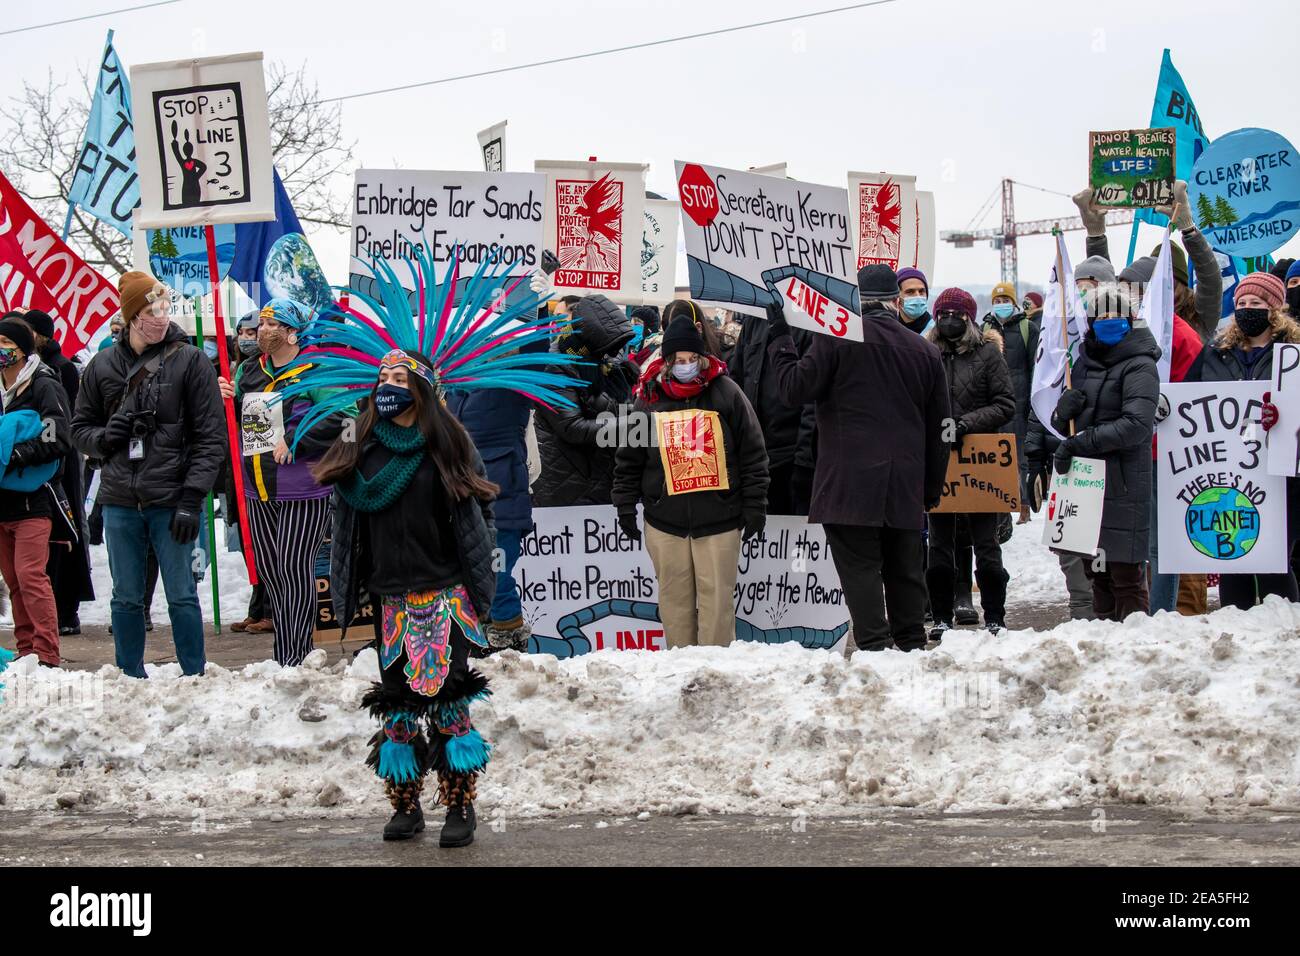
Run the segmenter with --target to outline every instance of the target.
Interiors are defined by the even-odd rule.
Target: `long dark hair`
[[[474,469],[474,445],[463,425],[450,413],[423,377],[411,372],[408,376],[408,386],[413,394],[417,425],[425,437],[429,453],[450,495],[457,500],[475,497],[485,501],[495,497],[501,489]],[[335,484],[347,478],[358,468],[362,450],[379,420],[374,406],[377,382],[358,418],[355,435],[349,440],[346,434],[339,437],[312,469],[313,477],[322,485]],[[414,359],[427,366],[417,354]]]
[[[687,315],[696,326],[704,340],[705,350],[711,356],[721,356],[723,349],[720,334],[711,317],[707,317],[694,301],[686,299],[674,299],[665,307],[660,326],[665,332],[678,315]]]

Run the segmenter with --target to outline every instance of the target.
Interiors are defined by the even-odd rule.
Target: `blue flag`
[[[129,238],[132,226],[132,213],[140,199],[129,81],[113,47],[113,31],[109,30],[87,124],[84,142],[78,158],[69,195],[69,206],[62,237],[67,238],[75,206],[80,206],[93,216],[107,223]]]
[[[1169,49],[1164,49],[1149,126],[1153,128],[1172,127],[1176,130],[1176,179],[1189,180],[1194,163],[1209,144],[1209,139],[1203,129],[1200,117],[1182,78],[1172,62]],[[1136,211],[1132,229],[1128,262],[1133,260],[1140,222],[1144,222],[1163,227],[1168,223],[1167,217],[1144,207]]]
[[[274,180],[276,220],[242,223],[236,226],[234,260],[229,272],[229,278],[239,283],[246,293],[261,306],[274,297],[265,287],[263,280],[265,263],[276,241],[284,235],[303,231],[277,170],[273,172]]]

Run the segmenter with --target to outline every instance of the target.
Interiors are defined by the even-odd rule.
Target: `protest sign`
[[[675,293],[677,246],[679,231],[679,203],[669,200],[645,199],[644,226],[641,258],[643,303],[662,307],[673,300]]]
[[[478,139],[483,158],[484,170],[490,173],[496,173],[503,172],[505,168],[505,160],[504,146],[507,121],[504,120],[479,132]]]
[[[145,270],[169,286],[182,297],[190,298],[209,294],[212,288],[204,229],[201,225],[158,229],[138,230],[133,234],[134,259],[136,263],[147,263]],[[217,283],[226,277],[233,261],[235,244],[235,226],[230,223],[214,227],[218,264]]]
[[[37,309],[47,312],[54,320],[54,336],[67,356],[72,356],[85,347],[120,308],[117,290],[60,239],[56,232],[35,213],[4,175],[0,172],[0,306],[5,312],[14,309]]]
[[[352,205],[350,289],[375,296],[374,280],[367,265],[374,258],[398,265],[396,276],[414,295],[416,286],[409,270],[399,265],[403,259],[413,259],[421,247],[427,251],[442,275],[459,251],[460,271],[457,292],[458,298],[480,264],[495,255],[503,265],[503,288],[540,267],[543,236],[545,178],[532,173],[360,169],[355,173]],[[527,294],[528,284],[525,280],[517,287],[515,295]]]
[[[1157,427],[1158,479],[1159,573],[1280,573],[1286,571],[1288,559],[1285,478],[1268,474],[1263,430],[1259,426],[1265,382],[1205,382],[1162,385],[1171,413]]]
[[[1276,341],[1273,345],[1271,388],[1270,398],[1278,410],[1278,420],[1266,434],[1267,456],[1267,470],[1269,474],[1290,477],[1300,476],[1300,345]]]
[[[915,192],[915,177],[895,174],[850,172],[848,176],[850,211],[856,230],[857,270],[868,264],[884,264],[895,270],[915,265],[917,248],[917,223],[918,209]]]
[[[851,232],[847,190],[692,163],[677,161],[676,166],[689,271],[690,295],[697,303],[762,316],[768,304],[782,304],[789,325],[840,338],[863,341],[854,252],[855,235]]]
[[[275,392],[248,392],[243,395],[241,411],[241,444],[243,457],[250,457],[271,452],[284,440],[283,404]]]
[[[261,52],[138,65],[131,69],[132,99],[142,203],[134,221],[138,227],[150,228],[273,220],[275,215],[270,134]]]
[[[935,265],[937,238],[935,199],[933,192],[917,190],[916,195],[916,249],[912,265],[923,272],[929,280],[933,281]]]
[[[523,539],[521,557],[513,575],[520,586],[524,617],[534,632],[528,649],[563,657],[604,649],[663,650],[666,646],[659,617],[656,574],[644,546],[621,533],[611,508],[606,514],[584,507],[534,508],[535,531]],[[841,642],[848,629],[848,612],[821,525],[809,525],[804,517],[769,516],[764,534],[742,544],[735,594],[737,639],[769,643],[795,642],[810,648],[832,648]]]
[[[1094,202],[1100,207],[1154,207],[1172,204],[1176,168],[1176,129],[1172,127],[1109,131],[1093,131],[1089,133],[1089,184],[1094,192]]]
[[[951,452],[939,506],[931,511],[938,513],[997,513],[1018,511],[1020,507],[1019,471],[1015,436],[1011,434],[972,434],[964,436]]]
[[[327,525],[326,537],[317,552],[314,570],[316,586],[316,612],[315,631],[340,630],[340,622],[335,613],[330,582],[330,562],[332,542],[331,531]],[[348,626],[356,629],[351,631],[350,638],[359,638],[369,641],[373,636],[373,625],[374,607],[372,602],[367,602],[358,607],[353,619]]]
[[[1266,256],[1276,250],[1300,230],[1300,161],[1289,141],[1274,131],[1244,127],[1215,139],[1195,163],[1188,184],[1188,197],[1194,219],[1216,250],[1238,257]]]
[[[1053,471],[1050,489],[1045,506],[1047,517],[1042,540],[1051,550],[1091,556],[1097,554],[1106,484],[1106,468],[1104,460],[1074,457],[1069,472],[1063,475]]]
[[[636,305],[642,302],[640,243],[644,217],[646,165],[642,164],[538,160],[534,170],[546,174],[545,243],[558,257],[561,267],[552,275],[556,296],[600,293],[619,304]]]
[[[66,240],[74,213],[74,207],[79,206],[128,237],[131,233],[132,214],[140,199],[140,189],[136,166],[136,148],[132,122],[132,108],[129,82],[113,47],[113,31],[109,30],[102,56],[86,128],[84,141],[76,163],[68,196],[69,207],[62,237]]]

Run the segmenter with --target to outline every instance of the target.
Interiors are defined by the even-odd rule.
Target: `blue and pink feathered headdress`
[[[440,391],[500,388],[512,390],[549,408],[573,406],[563,390],[573,386],[573,377],[551,370],[555,366],[578,363],[577,357],[537,349],[538,342],[547,342],[560,328],[536,313],[545,300],[529,288],[520,296],[511,295],[527,277],[501,278],[507,268],[491,259],[479,264],[457,305],[455,295],[460,276],[459,257],[445,269],[441,283],[430,255],[421,246],[415,260],[404,259],[416,291],[408,292],[389,263],[380,259],[368,264],[378,299],[354,290],[349,293],[375,315],[375,320],[353,308],[330,305],[315,318],[303,336],[304,347],[295,362],[311,365],[279,393],[285,400],[315,390],[333,390],[327,398],[317,400],[295,431],[295,441],[328,416],[348,408],[363,394],[373,388],[386,356],[395,351],[421,355],[432,369],[435,386]]]

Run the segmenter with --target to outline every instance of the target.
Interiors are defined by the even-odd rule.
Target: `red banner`
[[[0,172],[0,306],[6,311],[17,309],[37,309],[47,312],[55,321],[55,336],[66,355],[71,356],[85,347],[104,323],[120,310],[118,290],[84,261],[30,207],[4,175]]]

